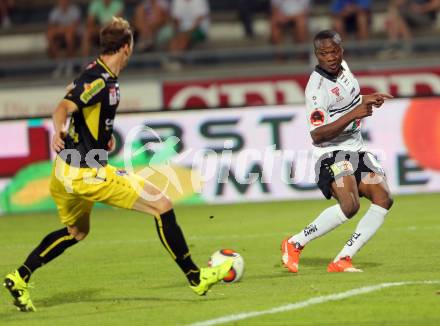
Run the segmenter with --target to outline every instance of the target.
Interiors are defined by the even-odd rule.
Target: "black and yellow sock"
[[[171,210],[164,213],[159,216],[156,216],[156,226],[159,237],[162,243],[184,273],[191,285],[198,285],[200,282],[200,271],[199,269],[192,260],[188,247],[181,229],[177,223],[174,211],[172,208]]]
[[[49,262],[60,255],[69,247],[79,242],[71,235],[69,233],[67,228],[64,228],[53,232],[47,235],[42,241],[29,255],[23,265],[18,268],[18,271],[21,277],[27,282],[28,282],[32,274],[36,269]]]

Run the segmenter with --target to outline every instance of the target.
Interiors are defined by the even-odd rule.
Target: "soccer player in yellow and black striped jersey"
[[[90,214],[94,203],[99,202],[122,208],[131,209],[154,216],[159,237],[163,245],[187,277],[191,288],[198,295],[204,295],[211,286],[224,278],[231,268],[232,260],[217,267],[198,268],[192,260],[182,232],[177,222],[171,202],[161,191],[138,175],[117,169],[107,163],[107,152],[115,145],[112,137],[113,123],[120,98],[118,75],[126,65],[133,50],[133,36],[128,22],[121,18],[113,18],[112,22],[103,28],[100,35],[101,54],[98,59],[89,65],[78,79],[68,87],[67,94],[54,111],[53,120],[55,132],[51,146],[58,154],[55,160],[51,179],[50,190],[57,207],[61,221],[66,226],[59,230],[49,233],[29,255],[23,264],[15,271],[6,276],[4,284],[14,299],[14,304],[22,311],[36,311],[30,298],[28,286],[29,279],[35,270],[59,256],[67,249],[85,238],[89,231]],[[140,195],[138,189],[154,196],[155,200],[149,200]],[[71,113],[70,125],[66,133],[65,122]]]

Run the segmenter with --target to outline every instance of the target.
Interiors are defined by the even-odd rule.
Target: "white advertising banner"
[[[143,121],[145,125],[153,129],[163,138],[175,136],[179,139],[178,150],[169,158],[173,164],[193,167],[193,171],[199,171],[204,182],[201,191],[203,199],[212,203],[224,203],[244,201],[261,201],[306,198],[321,198],[321,193],[316,188],[314,181],[315,175],[311,140],[306,122],[305,111],[302,106],[276,106],[278,107],[236,109],[232,110],[201,110],[181,112],[126,116],[116,121],[115,127],[122,135]],[[396,100],[386,103],[381,109],[376,109],[374,115],[363,120],[363,132],[365,142],[370,151],[374,153],[385,170],[392,193],[410,193],[440,191],[440,171],[423,169],[409,156],[403,133],[405,117],[410,108],[412,100]],[[424,126],[411,125],[411,121],[406,121],[406,128],[418,129]],[[199,159],[204,152],[204,160]]]
[[[147,165],[159,167],[159,171],[165,177],[159,182],[175,202],[190,203],[232,203],[250,201],[290,200],[323,197],[315,182],[315,161],[312,154],[313,149],[303,106],[272,106],[274,107],[160,112],[151,113],[119,114],[115,120],[114,131],[118,145],[110,160],[112,164],[138,171]],[[373,115],[363,120],[362,130],[366,146],[376,157],[386,172],[391,191],[395,194],[433,192],[440,192],[440,139],[437,134],[440,129],[440,99],[395,100],[389,101],[381,108],[375,109]],[[52,154],[49,143],[52,135],[52,125],[50,119],[13,122],[0,122],[0,133],[5,136],[14,134],[14,146],[2,147],[0,151],[0,177],[1,181],[0,200],[3,206],[0,210],[7,211],[30,209],[38,204],[41,209],[48,207],[49,193],[44,185],[48,184]]]

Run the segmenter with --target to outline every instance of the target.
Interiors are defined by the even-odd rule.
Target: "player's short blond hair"
[[[133,34],[129,22],[123,18],[119,17],[112,17],[112,20],[106,25],[102,29],[100,33],[100,46],[102,54],[113,54],[119,51],[120,48],[126,44],[131,45],[133,42]]]

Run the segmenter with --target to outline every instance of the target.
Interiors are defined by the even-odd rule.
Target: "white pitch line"
[[[391,287],[420,284],[440,284],[440,280],[434,280],[432,281],[413,281],[401,282],[385,283],[353,289],[345,292],[337,293],[324,296],[315,297],[307,300],[281,306],[266,310],[245,312],[243,313],[229,315],[209,320],[199,322],[191,324],[190,326],[206,326],[222,324],[246,319],[264,315],[280,313],[299,309],[331,301],[336,301],[363,294],[369,293]]]

